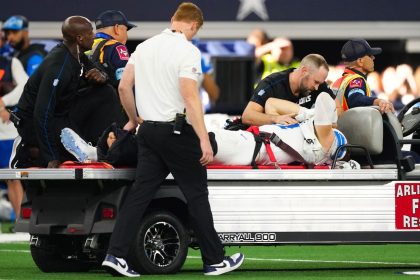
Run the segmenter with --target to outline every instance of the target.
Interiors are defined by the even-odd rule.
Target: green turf
[[[268,247],[227,247],[228,255],[238,251],[243,252],[247,258],[239,271],[218,277],[222,279],[335,279],[420,279],[420,276],[411,276],[399,274],[403,271],[420,270],[420,245],[349,245],[345,246],[290,246]],[[88,273],[41,273],[34,264],[30,255],[28,245],[21,243],[13,244],[0,244],[0,280],[7,279],[21,280],[26,279],[42,280],[47,279],[116,279],[102,271],[92,271]],[[188,259],[181,272],[175,275],[141,276],[145,279],[179,279],[186,280],[203,278],[201,269],[202,265],[199,255],[199,251],[191,250]]]
[[[0,229],[2,233],[10,233],[11,231],[11,229],[14,225],[14,223],[8,222],[0,222]]]

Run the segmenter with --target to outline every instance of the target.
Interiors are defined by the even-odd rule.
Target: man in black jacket
[[[19,134],[22,138],[16,150],[16,156],[12,163],[12,167],[47,166],[52,168],[58,167],[61,161],[65,160],[66,156],[59,140],[59,131],[66,126],[75,127],[69,116],[73,101],[79,89],[83,79],[97,83],[105,83],[107,79],[106,75],[94,68],[86,71],[85,67],[89,65],[89,61],[83,53],[92,47],[94,35],[92,25],[87,18],[79,16],[73,16],[66,19],[62,25],[63,43],[53,49],[30,78],[27,83],[17,106],[16,116],[21,119],[17,126]]]

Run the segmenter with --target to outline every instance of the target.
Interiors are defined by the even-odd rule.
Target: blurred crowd
[[[396,111],[400,111],[403,107],[416,98],[420,96],[420,66],[415,69],[411,66],[407,64],[403,64],[395,66],[389,66],[382,72],[375,71],[367,75],[367,82],[372,90],[372,94],[377,97],[392,102]],[[328,82],[336,81],[343,73],[344,65],[338,65],[336,66],[330,66],[330,71],[328,77]]]
[[[400,64],[402,65],[389,66],[381,72],[376,71],[369,73],[367,81],[372,91],[373,96],[392,102],[396,111],[400,110],[407,104],[414,99],[420,96],[420,66],[415,69],[411,66],[407,64]],[[264,30],[258,28],[251,31],[247,38],[247,42],[255,46],[256,74],[256,83],[270,74],[276,72],[282,71],[289,68],[295,68],[299,66],[299,60],[294,55],[293,45],[290,39],[282,37],[270,38]],[[330,84],[340,78],[345,67],[344,65],[330,65],[330,69],[327,81]]]

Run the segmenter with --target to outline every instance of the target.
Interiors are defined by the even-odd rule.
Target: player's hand
[[[294,117],[297,115],[293,113],[292,114],[288,114],[284,115],[275,116],[274,123],[279,124],[288,125],[298,123],[298,122]]]
[[[94,68],[90,70],[85,74],[85,78],[89,81],[98,84],[102,84],[106,83],[108,79],[107,75],[103,72],[95,68]]]
[[[200,163],[204,166],[205,166],[213,161],[213,151],[209,140],[208,138],[200,141],[200,145],[202,152],[202,156],[200,159]]]

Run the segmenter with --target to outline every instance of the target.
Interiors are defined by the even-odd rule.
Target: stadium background
[[[376,61],[378,71],[388,65],[408,63],[415,67],[420,64],[420,2],[415,0],[390,1],[370,0],[371,1],[355,0],[348,2],[329,0],[316,1],[307,0],[194,0],[202,9],[205,16],[205,24],[199,35],[201,40],[212,39],[245,39],[252,28],[259,27],[265,30],[271,37],[284,36],[293,40],[296,57],[302,57],[310,51],[322,53],[330,64],[337,64],[339,60],[339,51],[342,45],[348,38],[363,37],[373,44],[384,47],[384,56]],[[113,0],[91,1],[79,0],[67,1],[42,0],[36,1],[24,0],[22,1],[9,1],[3,4],[0,10],[0,19],[3,20],[14,14],[24,14],[30,21],[30,37],[36,39],[61,38],[60,30],[61,22],[70,15],[83,15],[92,20],[102,11],[108,9],[118,9],[124,12],[129,20],[137,23],[139,27],[130,31],[128,47],[132,52],[137,43],[159,32],[168,25],[168,20],[181,1],[167,0],[127,0],[119,1]]]
[[[330,65],[340,64],[340,50],[345,41],[351,38],[365,38],[374,46],[383,47],[383,53],[375,61],[375,69],[381,73],[387,66],[394,66],[405,63],[411,65],[415,70],[420,64],[420,2],[415,0],[391,1],[370,0],[372,1],[355,0],[348,2],[329,0],[316,1],[308,0],[192,0],[204,11],[205,23],[198,35],[201,43],[210,40],[228,41],[245,40],[252,29],[261,28],[266,31],[271,38],[286,37],[293,41],[295,57],[299,59],[310,53],[320,53],[325,57]],[[4,20],[12,14],[24,14],[30,21],[29,32],[31,39],[61,39],[61,23],[67,17],[73,15],[84,15],[93,21],[100,12],[109,9],[122,10],[130,21],[139,26],[129,31],[128,51],[133,52],[138,43],[158,33],[169,25],[169,20],[176,7],[183,1],[167,0],[128,0],[118,1],[114,0],[90,1],[79,0],[67,1],[42,0],[36,1],[25,0],[8,2],[0,8],[0,20]],[[212,57],[215,78],[221,90],[221,95],[213,112],[220,112],[235,115],[241,113],[252,93],[255,77],[253,62],[246,58],[226,56],[222,58]]]

